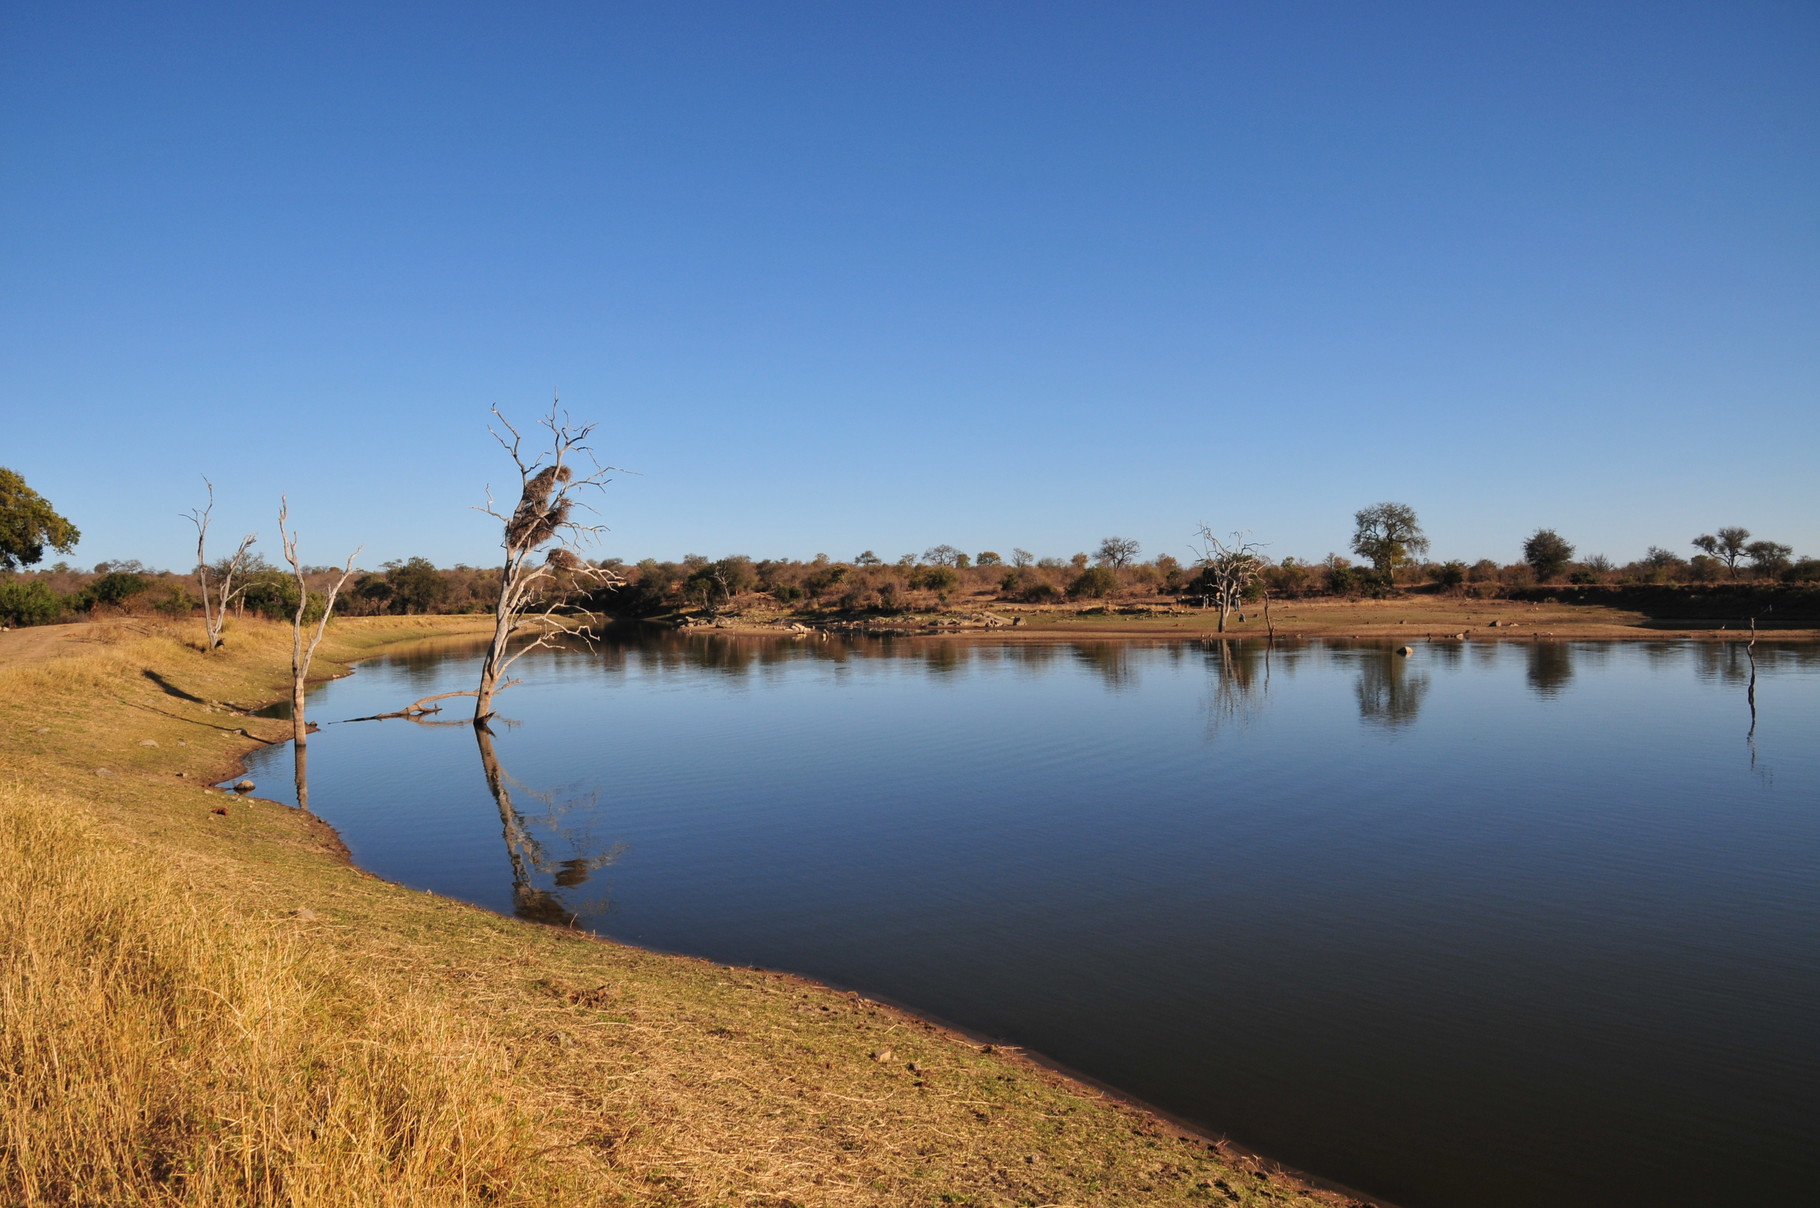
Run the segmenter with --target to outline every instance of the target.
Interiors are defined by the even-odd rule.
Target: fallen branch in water
[[[413,719],[440,712],[440,707],[432,707],[430,702],[455,697],[473,697],[479,694],[477,690],[469,689],[442,693],[424,697],[401,710],[354,718],[344,720],[351,722],[400,718]]]

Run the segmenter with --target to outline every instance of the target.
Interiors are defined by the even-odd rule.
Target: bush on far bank
[[[689,555],[678,561],[604,559],[622,580],[615,586],[590,592],[576,602],[593,611],[634,620],[760,606],[806,615],[829,613],[885,615],[941,608],[981,608],[999,604],[1054,606],[1072,600],[1128,604],[1197,604],[1197,568],[1164,553],[1147,562],[1116,566],[1078,554],[1067,560],[1014,550],[1009,562],[987,551],[975,558],[941,546],[888,563],[870,550],[848,562],[821,554],[809,560]],[[1532,561],[1458,560],[1407,565],[1384,573],[1335,553],[1314,562],[1291,557],[1265,561],[1257,588],[1280,600],[1321,597],[1376,598],[1411,591],[1475,598],[1506,597],[1553,585],[1579,587],[1661,586],[1675,588],[1820,584],[1820,558],[1783,556],[1730,566],[1704,551],[1689,558],[1652,546],[1643,558],[1619,567],[1598,553],[1561,566],[1544,579]],[[0,572],[0,625],[23,626],[80,620],[94,615],[194,615],[199,606],[193,578],[124,561],[80,571],[60,562],[46,570]],[[498,569],[458,565],[444,569],[419,556],[356,573],[336,605],[347,616],[491,612],[497,598]],[[295,612],[298,588],[292,575],[257,559],[246,569],[237,610],[287,621]],[[313,615],[339,568],[306,568]]]

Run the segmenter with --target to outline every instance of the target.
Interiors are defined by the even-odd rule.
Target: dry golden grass
[[[223,896],[186,883],[145,852],[128,850],[107,839],[68,797],[5,781],[0,786],[0,1066],[0,1201],[15,1205],[500,1203],[518,1200],[534,1134],[528,1120],[498,1089],[510,1066],[501,1048],[460,1016],[425,995],[363,977],[336,951],[272,922],[245,917]]]
[[[202,788],[257,737],[282,738],[287,725],[241,716],[243,707],[280,694],[289,663],[285,628],[238,623],[225,656],[204,656],[186,630],[116,626],[77,644],[82,652],[0,671],[0,1202],[24,1205],[571,1204],[797,1206],[1337,1204],[1347,1198],[1298,1186],[1246,1158],[1032,1064],[881,1005],[784,975],[656,954],[528,924],[376,880],[337,860],[319,828],[295,811]],[[324,656],[345,659],[392,641],[463,628],[460,619],[338,624]]]

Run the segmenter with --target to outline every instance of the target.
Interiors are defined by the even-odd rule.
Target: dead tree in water
[[[473,722],[480,727],[493,715],[493,695],[515,682],[504,678],[512,663],[528,651],[551,643],[558,635],[586,630],[567,623],[557,615],[579,588],[605,586],[618,580],[610,570],[590,564],[575,551],[605,529],[605,525],[577,523],[571,516],[585,490],[603,488],[613,469],[601,465],[586,442],[595,425],[575,425],[554,401],[550,413],[538,422],[548,433],[548,448],[528,458],[521,434],[496,408],[491,409],[506,433],[488,428],[512,458],[520,476],[521,490],[511,513],[502,512],[489,491],[487,505],[479,509],[502,522],[504,558],[493,634],[483,661]],[[514,639],[533,626],[536,635],[511,650]],[[574,462],[585,459],[587,472],[578,474]]]
[[[337,597],[352,573],[354,558],[358,556],[360,548],[350,554],[342,573],[326,594],[313,634],[305,642],[305,621],[310,599],[303,567],[298,555],[296,534],[287,531],[288,500],[281,495],[279,526],[284,555],[292,569],[298,587],[298,601],[293,619],[292,708],[295,789],[299,808],[308,813],[307,766],[307,725],[305,715],[304,689],[310,663],[323,637]]]
[[[243,537],[235,553],[221,564],[215,584],[211,586],[205,548],[214,500],[212,483],[205,476],[204,481],[208,491],[208,504],[202,509],[194,509],[186,515],[198,529],[197,559],[196,572],[204,608],[206,640],[205,651],[212,653],[223,644],[222,633],[227,609],[245,589],[244,584],[236,589],[234,581],[241,569],[249,549],[257,540],[257,534],[248,534]]]

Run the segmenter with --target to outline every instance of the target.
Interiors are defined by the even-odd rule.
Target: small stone
[[[234,791],[241,793],[250,793],[256,788],[255,783],[248,779],[244,779],[233,785]]]
[[[189,774],[187,771],[180,771],[174,774],[179,778],[188,778]]]
[[[148,739],[141,739],[137,745],[144,747],[156,748],[160,745],[156,740]]]
[[[1396,652],[1399,656],[1408,657],[1414,655],[1414,647],[1405,645],[1398,648]]]
[[[211,811],[213,815],[222,816],[226,816],[228,812],[225,807],[216,807]]]
[[[300,921],[314,921],[318,916],[313,910],[307,907],[300,907],[292,912],[293,916]]]
[[[869,1055],[873,1061],[882,1063],[891,1061],[893,1057],[892,1049],[886,1048],[872,1051]]]

